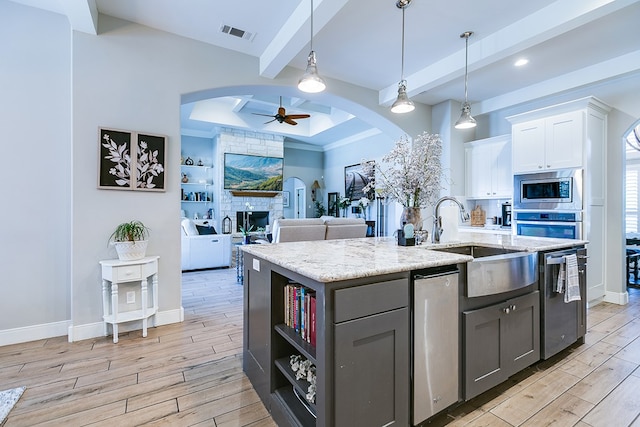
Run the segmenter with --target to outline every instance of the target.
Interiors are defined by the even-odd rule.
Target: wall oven
[[[582,210],[583,176],[582,169],[567,169],[557,171],[514,176],[514,210],[521,209],[552,210]]]
[[[525,211],[521,212],[515,212],[515,217],[514,222],[517,235],[537,237],[549,237],[556,238],[577,239],[582,240],[583,236],[583,229],[582,212],[541,211]]]

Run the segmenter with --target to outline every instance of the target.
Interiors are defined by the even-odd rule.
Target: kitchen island
[[[332,426],[369,425],[410,425],[419,423],[411,416],[418,403],[412,403],[412,370],[414,365],[412,323],[415,274],[421,277],[457,277],[457,271],[474,260],[473,256],[436,250],[471,245],[512,251],[541,252],[584,246],[585,241],[460,232],[459,241],[408,247],[398,246],[393,238],[368,238],[244,246],[245,307],[243,368],[263,402],[279,425]],[[297,325],[289,324],[291,289],[311,295],[315,302],[315,345],[311,344],[299,317]],[[305,380],[296,378],[289,359],[294,354],[315,365],[315,397]],[[439,396],[433,397],[433,414],[464,398],[459,387],[456,373],[454,402],[441,401]],[[458,302],[455,301],[452,335],[456,354],[461,335],[458,326]],[[534,300],[525,313],[531,312],[530,322],[538,321],[539,304]],[[537,296],[537,281],[527,291]],[[303,302],[299,311],[312,309]],[[463,363],[453,360],[456,371]],[[436,298],[431,304],[439,305]]]

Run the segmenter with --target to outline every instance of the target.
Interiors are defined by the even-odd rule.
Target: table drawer
[[[142,280],[142,271],[140,265],[124,265],[126,266],[113,267],[113,282],[122,282],[138,280]]]

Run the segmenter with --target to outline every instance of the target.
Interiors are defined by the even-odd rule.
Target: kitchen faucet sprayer
[[[453,197],[449,196],[444,196],[437,201],[435,205],[434,212],[434,220],[432,236],[432,243],[440,243],[440,237],[443,231],[442,224],[442,219],[439,213],[440,205],[445,201],[450,201],[455,202],[458,206],[460,210],[460,217],[463,222],[469,221],[470,217],[469,213],[467,213],[463,204],[459,201]]]

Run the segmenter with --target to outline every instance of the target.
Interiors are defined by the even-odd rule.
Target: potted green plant
[[[251,223],[246,229],[244,226],[240,226],[240,230],[243,236],[243,244],[249,244],[251,238],[250,233],[253,229],[253,225]]]
[[[149,228],[144,225],[141,221],[135,220],[119,224],[109,238],[109,240],[116,248],[119,259],[124,261],[141,259],[145,257],[148,241],[146,240],[149,234]]]

